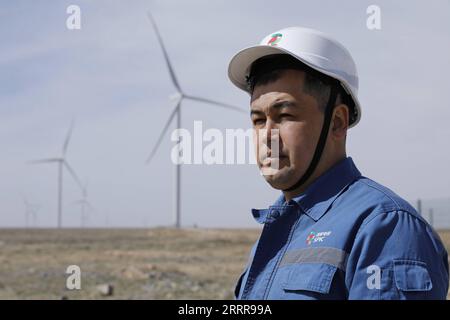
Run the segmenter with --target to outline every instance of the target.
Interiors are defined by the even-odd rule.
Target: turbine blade
[[[146,164],[148,164],[151,160],[155,154],[167,130],[176,113],[179,109],[181,101],[182,100],[179,100],[176,105],[176,106],[170,115],[162,131],[161,132],[159,137],[149,156],[146,161]]]
[[[174,85],[180,93],[182,91],[179,84],[174,71],[167,52],[162,40],[162,38],[159,32],[158,28],[154,19],[149,10],[147,13],[148,18],[150,21],[154,29],[158,39],[158,41],[163,52],[164,58],[166,62],[172,81]]]
[[[192,96],[188,95],[184,95],[185,98],[188,99],[195,101],[212,104],[220,107],[229,109],[243,113],[247,114],[248,112],[236,106],[231,105],[223,103],[213,100],[200,97]]]
[[[82,191],[83,189],[83,187],[81,181],[78,177],[75,172],[66,160],[63,161],[63,162],[65,166],[70,173],[81,189]]]
[[[68,146],[72,133],[74,125],[74,120],[72,119],[67,135],[63,146],[63,153],[62,151],[63,156],[65,155],[67,150]]]
[[[46,159],[42,159],[29,161],[26,163],[31,164],[37,164],[46,163],[59,162],[63,160],[60,158],[48,158]]]

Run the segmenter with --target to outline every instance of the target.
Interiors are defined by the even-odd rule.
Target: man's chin
[[[277,173],[272,175],[264,175],[265,180],[269,183],[272,188],[279,190],[284,190],[292,186],[295,182],[292,182],[291,175],[290,177],[286,177],[286,175],[280,172]]]

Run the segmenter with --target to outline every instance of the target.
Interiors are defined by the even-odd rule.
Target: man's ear
[[[345,104],[340,104],[334,107],[333,116],[330,129],[332,134],[336,139],[340,139],[345,138],[349,123],[349,109],[347,105]]]

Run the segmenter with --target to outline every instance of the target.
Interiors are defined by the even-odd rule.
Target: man
[[[242,50],[233,57],[229,66],[229,77],[234,84],[251,95],[251,119],[258,136],[264,134],[266,139],[256,139],[257,161],[261,171],[277,164],[278,169],[264,177],[273,188],[283,191],[276,203],[267,209],[253,210],[253,217],[264,226],[260,237],[251,250],[249,261],[236,286],[235,295],[236,299],[445,299],[448,288],[448,262],[447,253],[438,235],[411,205],[387,188],[362,175],[345,151],[347,129],[356,125],[361,118],[361,108],[357,99],[358,79],[355,65],[349,53],[341,44],[322,33],[309,29],[295,27],[281,30],[265,37],[259,45]],[[279,152],[279,158],[272,148],[275,141]]]

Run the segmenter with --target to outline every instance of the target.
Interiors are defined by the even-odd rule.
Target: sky
[[[450,198],[450,154],[448,139],[450,135],[450,103],[448,75],[450,71],[450,0],[419,1],[279,1],[271,5],[258,1],[205,1],[120,1],[114,0],[78,1],[0,1],[0,227],[22,227],[25,223],[25,207],[23,199],[38,206],[36,227],[55,227],[57,214],[57,166],[52,164],[30,165],[26,161],[58,156],[72,119],[76,122],[66,157],[83,182],[87,182],[88,199],[93,208],[89,212],[88,227],[143,227],[166,226],[173,224],[173,165],[170,160],[172,124],[156,155],[147,166],[145,162],[172,109],[168,98],[174,91],[156,36],[146,16],[146,11],[151,10],[160,30],[180,84],[184,92],[236,105],[248,111],[249,96],[233,86],[227,76],[228,63],[233,55],[243,48],[257,44],[267,34],[289,26],[302,26],[320,30],[340,41],[353,55],[359,74],[359,98],[362,108],[362,121],[348,132],[347,151],[363,175],[387,186],[409,201]],[[251,217],[251,208],[264,208],[272,204],[280,194],[265,182],[254,164],[218,165],[182,165],[181,182],[181,224],[186,227],[260,227]],[[182,106],[182,127],[192,131],[194,121],[203,121],[203,129],[248,129],[251,125],[248,115],[199,103],[186,101]],[[66,171],[64,178],[64,227],[80,227],[80,208],[75,202],[81,198],[80,189]],[[81,10],[81,30],[69,30],[66,26],[68,5],[78,5]],[[366,8],[372,4],[380,8],[381,30],[368,30]]]

